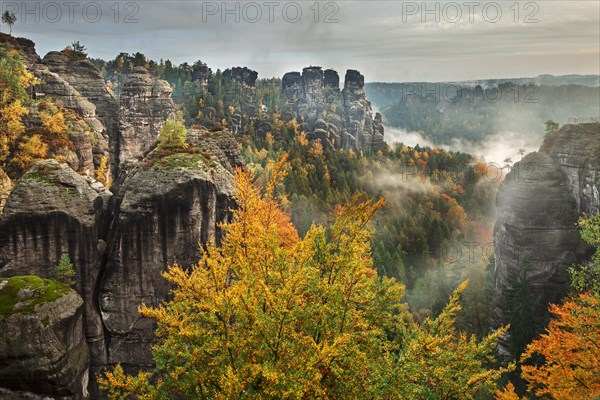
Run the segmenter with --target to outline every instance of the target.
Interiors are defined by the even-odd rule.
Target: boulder
[[[0,388],[0,398],[6,399],[33,398],[54,398],[78,400],[87,398],[89,354],[83,330],[83,300],[75,291],[60,283],[35,276],[15,276],[11,278],[0,278],[0,361]]]

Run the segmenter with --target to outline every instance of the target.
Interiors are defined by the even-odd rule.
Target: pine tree
[[[70,286],[76,283],[75,282],[74,278],[76,274],[74,267],[69,257],[64,254],[60,259],[58,264],[55,266],[55,270],[56,278],[63,283]]]

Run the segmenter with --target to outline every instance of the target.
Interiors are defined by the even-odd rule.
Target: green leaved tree
[[[162,127],[160,131],[158,143],[158,148],[161,150],[176,150],[186,148],[187,146],[186,140],[187,136],[187,130],[184,125],[182,112],[178,112],[174,118],[169,117]]]
[[[57,280],[61,282],[70,286],[76,283],[75,282],[74,278],[76,274],[74,267],[69,257],[64,254],[60,259],[58,263],[55,267],[55,272]]]

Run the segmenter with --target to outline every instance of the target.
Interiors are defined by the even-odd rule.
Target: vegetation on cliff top
[[[70,290],[68,286],[62,283],[53,280],[45,279],[35,276],[16,276],[9,278],[0,278],[0,314],[5,315],[10,315],[16,313],[21,313],[26,314],[34,312],[36,307],[41,304],[52,302],[67,294]],[[18,295],[21,291],[21,296]]]

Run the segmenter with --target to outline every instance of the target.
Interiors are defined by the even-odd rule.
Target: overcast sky
[[[151,59],[171,59],[174,63],[204,61],[213,69],[244,65],[258,71],[260,77],[282,76],[285,72],[311,65],[337,69],[342,74],[348,68],[361,70],[367,81],[438,81],[535,76],[542,74],[600,74],[600,1],[491,1],[430,2],[390,0],[386,1],[282,1],[228,2],[194,1],[60,1],[0,1],[3,10],[15,10],[19,19],[13,28],[13,34],[34,40],[41,55],[51,50],[60,50],[76,39],[86,46],[91,57],[112,59],[120,52],[141,52]],[[9,27],[2,25],[2,32],[7,32]]]

